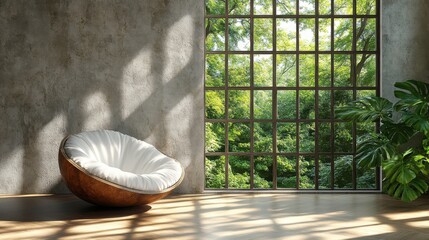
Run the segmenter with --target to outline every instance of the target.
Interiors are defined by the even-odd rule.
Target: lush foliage
[[[299,10],[294,0],[276,0],[277,9],[273,9],[272,0],[254,0],[253,15],[270,15],[274,12],[287,17],[266,17],[250,18],[250,1],[234,0],[206,0],[206,72],[205,76],[206,136],[206,188],[231,188],[248,189],[253,178],[254,188],[277,188],[324,189],[353,189],[353,181],[357,189],[375,189],[375,169],[356,168],[353,157],[354,128],[358,136],[368,132],[375,132],[375,125],[371,123],[353,124],[339,121],[332,110],[353,100],[355,95],[359,97],[375,95],[376,77],[376,18],[356,18],[356,30],[353,26],[353,18],[338,17],[330,18],[298,18],[286,16],[295,14],[315,15],[315,0],[299,0]],[[330,0],[319,0],[319,14],[329,15],[333,10],[335,15],[353,15],[352,0],[336,0],[333,7]],[[360,15],[375,15],[375,0],[358,0],[356,12]],[[316,20],[319,27],[319,45],[316,47]],[[322,52],[317,55],[308,52],[335,50],[334,54]],[[352,49],[355,44],[357,49],[366,53],[353,54]],[[300,54],[285,52],[300,50]],[[354,43],[352,35],[355,29],[356,35]],[[274,171],[278,181],[273,180]],[[223,15],[234,15],[227,19]],[[352,176],[355,169],[356,179]]]
[[[337,111],[337,116],[347,120],[351,120],[363,122],[381,122],[380,133],[374,134],[366,134],[362,140],[358,143],[357,156],[358,163],[363,167],[368,167],[383,166],[384,173],[383,186],[384,190],[391,196],[404,201],[413,201],[428,190],[429,172],[429,84],[413,80],[409,80],[405,82],[399,82],[394,85],[398,88],[394,93],[399,100],[395,105],[385,98],[375,97],[366,97],[353,102]],[[400,116],[398,120],[393,117],[394,113]]]

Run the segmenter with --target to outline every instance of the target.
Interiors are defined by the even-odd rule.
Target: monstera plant
[[[414,200],[428,191],[429,175],[429,84],[414,80],[407,80],[409,81],[395,83],[396,90],[394,92],[395,97],[399,99],[395,104],[384,98],[380,97],[367,97],[359,99],[350,103],[346,106],[336,110],[337,116],[342,119],[358,122],[380,122],[379,133],[369,133],[359,138],[356,156],[357,163],[364,168],[382,167],[383,171],[383,191],[394,198],[409,202]]]

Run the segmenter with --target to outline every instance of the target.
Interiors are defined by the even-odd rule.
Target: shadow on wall
[[[0,146],[0,192],[10,194],[52,192],[59,193],[68,191],[61,182],[57,162],[57,154],[60,141],[67,134],[96,129],[113,129],[149,142],[165,153],[179,160],[192,174],[188,174],[178,191],[183,192],[201,191],[203,171],[203,92],[202,88],[203,74],[203,1],[135,1],[129,2],[103,1],[0,1],[0,81],[0,135],[2,139]]]

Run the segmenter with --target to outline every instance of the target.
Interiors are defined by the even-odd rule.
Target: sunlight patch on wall
[[[85,120],[83,126],[83,130],[109,129],[111,122],[111,112],[109,106],[109,102],[106,96],[101,92],[96,92],[86,98],[83,102],[84,110],[84,114]]]
[[[173,79],[187,66],[189,62],[192,57],[193,51],[193,45],[195,44],[194,33],[193,29],[194,25],[192,17],[189,15],[184,16],[170,27],[166,36],[165,53],[168,54],[168,58],[166,58],[166,63],[164,69],[163,79],[163,83],[168,82]]]
[[[191,136],[188,135],[194,131],[188,131],[196,126],[192,126],[193,122],[192,120],[194,116],[193,108],[188,106],[193,106],[194,97],[189,93],[188,95],[182,97],[179,102],[174,105],[166,114],[166,121],[165,121],[167,130],[166,131],[166,143],[172,150],[176,149],[175,153],[180,153],[180,155],[174,157],[180,158],[180,162],[184,167],[188,167],[192,160],[193,159],[189,159],[190,154],[189,152],[177,151],[177,149],[194,149],[190,140]],[[172,101],[167,98],[166,102],[167,101]],[[176,140],[181,139],[181,142]],[[179,124],[182,127],[178,127]],[[187,156],[186,158],[183,156]]]
[[[60,181],[61,177],[59,173],[59,170],[57,161],[58,151],[50,151],[53,145],[58,147],[55,149],[58,149],[63,138],[64,138],[67,132],[67,119],[65,114],[63,113],[57,115],[53,118],[38,132],[37,141],[34,141],[37,143],[38,155],[46,157],[52,161],[44,161],[40,160],[34,163],[38,165],[35,168],[37,176],[37,179],[32,179],[37,183],[36,187],[38,190],[38,192],[49,192],[53,185],[55,185]],[[45,177],[47,176],[56,176],[54,177]]]
[[[122,93],[121,95],[123,104],[121,112],[122,119],[128,118],[153,92],[155,88],[153,79],[153,76],[151,76],[152,58],[153,57],[150,49],[144,48],[124,67],[122,77]]]
[[[0,169],[2,170],[3,174],[0,175],[0,181],[4,188],[2,188],[0,193],[13,194],[19,194],[19,188],[23,183],[24,179],[19,177],[14,179],[12,176],[23,176],[24,171],[22,167],[24,162],[24,148],[21,146],[17,146],[14,150],[5,156],[4,156],[7,161],[0,161]]]

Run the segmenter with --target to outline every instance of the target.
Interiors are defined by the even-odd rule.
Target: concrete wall
[[[0,193],[16,194],[21,193],[68,192],[61,182],[57,162],[57,149],[62,138],[69,133],[104,128],[117,130],[150,142],[165,153],[178,159],[186,168],[186,177],[178,192],[200,192],[203,188],[203,48],[203,0],[139,1],[116,1],[110,0],[88,1],[46,1],[2,0],[0,6]],[[382,59],[382,95],[392,98],[392,83],[412,78],[429,81],[429,0],[383,0],[382,5]]]
[[[394,90],[393,83],[412,79],[429,82],[429,1],[425,0],[382,0],[382,89],[382,96],[386,97],[392,100],[394,99],[393,90]]]
[[[104,0],[94,1],[80,0],[76,1],[2,0],[0,4],[0,194],[68,192],[61,180],[57,162],[58,147],[62,138],[68,134],[97,129],[114,129],[151,143],[165,153],[179,160],[186,168],[186,177],[177,192],[200,192],[203,187],[203,85],[204,0],[155,1],[151,0],[127,1]]]

